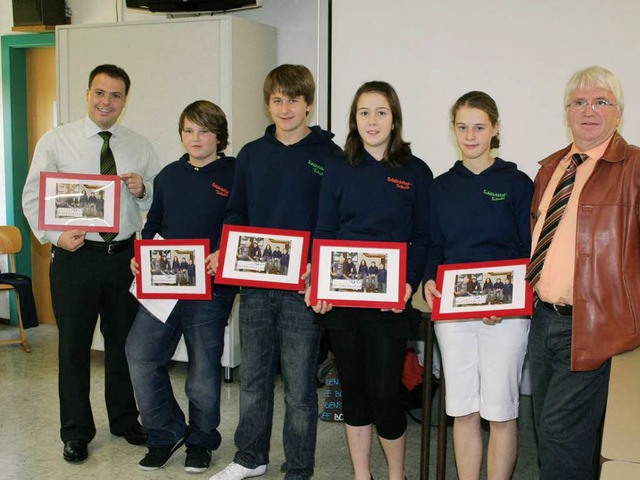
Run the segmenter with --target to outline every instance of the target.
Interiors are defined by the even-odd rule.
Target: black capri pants
[[[336,359],[336,363],[342,387],[343,416],[346,424],[352,426],[364,426],[375,423],[379,437],[390,440],[402,437],[407,425],[404,404],[401,398],[401,377],[408,337],[399,337],[386,335],[379,331],[368,331],[367,324],[388,321],[400,321],[405,314],[396,314],[373,309],[361,309],[336,309],[328,314],[334,318],[328,323],[333,324],[339,317],[341,321],[337,322],[348,328],[333,328],[328,324],[331,347]]]

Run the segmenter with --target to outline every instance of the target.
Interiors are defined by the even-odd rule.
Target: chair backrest
[[[18,228],[14,226],[0,226],[0,254],[5,254],[9,255],[9,267],[11,272],[15,272],[15,263],[14,254],[18,253],[22,248],[22,241],[21,234]]]

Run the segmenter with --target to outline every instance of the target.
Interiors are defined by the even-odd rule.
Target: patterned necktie
[[[549,205],[544,223],[534,252],[531,258],[526,277],[532,287],[537,283],[540,277],[547,251],[552,241],[555,232],[562,218],[563,213],[571,195],[575,180],[577,167],[587,159],[588,155],[576,153],[571,157],[571,161],[559,182],[555,190]]]
[[[103,143],[100,154],[100,173],[103,175],[116,175],[117,171],[114,156],[109,144],[112,133],[108,131],[101,131],[98,135],[103,139]],[[101,232],[100,234],[106,243],[110,243],[118,234],[114,232]]]

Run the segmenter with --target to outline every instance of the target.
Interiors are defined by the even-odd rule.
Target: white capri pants
[[[501,422],[517,418],[519,410],[519,390],[531,319],[509,317],[494,325],[488,325],[479,320],[471,320],[435,322],[435,330],[441,354],[446,383],[446,411],[449,416],[457,417],[479,412],[481,417],[489,421]]]

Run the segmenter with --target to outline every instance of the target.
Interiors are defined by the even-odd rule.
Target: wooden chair
[[[18,228],[14,226],[0,226],[0,255],[8,255],[9,272],[16,273],[15,260],[15,254],[19,252],[22,248],[22,241],[21,234]],[[0,292],[9,291],[15,291],[18,321],[19,338],[3,340],[0,340],[0,345],[17,344],[21,344],[27,353],[31,352],[31,348],[27,340],[20,311],[20,302],[18,293],[13,286],[4,283],[0,283]]]

